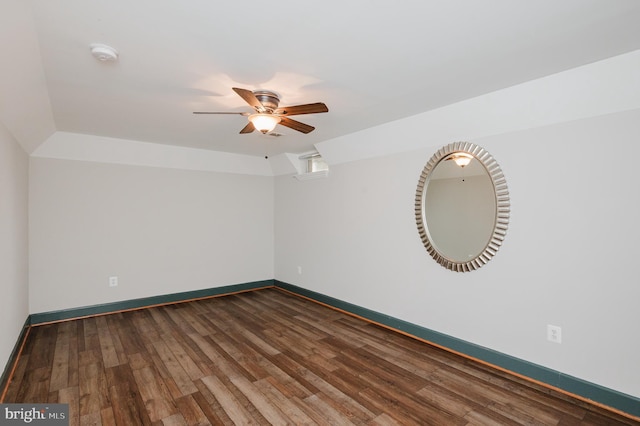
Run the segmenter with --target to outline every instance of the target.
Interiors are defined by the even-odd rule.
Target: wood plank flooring
[[[3,402],[69,403],[72,425],[111,425],[306,424],[341,425],[350,424],[389,425],[433,424],[442,425],[591,425],[638,424],[630,419],[571,398],[380,327],[276,289],[265,290],[39,326],[32,328]]]

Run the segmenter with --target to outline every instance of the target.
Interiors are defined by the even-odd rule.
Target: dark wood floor
[[[488,424],[593,425],[638,424],[629,419],[526,382],[472,361],[276,289],[267,289],[240,294],[34,327],[30,333],[3,402],[70,403],[71,424],[133,425],[280,424],[432,424],[447,425]]]

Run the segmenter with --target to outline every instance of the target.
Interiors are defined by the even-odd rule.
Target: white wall
[[[55,125],[51,109],[33,16],[31,3],[23,0],[3,0],[0,4],[0,55],[2,62],[0,69],[0,93],[2,97],[0,104],[0,120],[26,152],[30,153],[49,136],[55,132]]]
[[[473,140],[488,150],[500,164],[507,179],[512,201],[512,218],[504,246],[487,266],[469,273],[456,273],[439,266],[425,251],[417,231],[414,214],[415,191],[423,166],[440,145],[405,153],[335,165],[326,180],[298,181],[289,176],[277,176],[275,191],[276,225],[275,248],[275,278],[386,314],[638,397],[640,397],[640,371],[638,367],[640,310],[640,287],[635,266],[638,260],[640,197],[636,168],[640,152],[640,109]],[[546,341],[546,324],[560,325],[563,332],[562,345]],[[366,134],[352,134],[352,139],[366,138]],[[396,138],[416,136],[397,133]],[[354,140],[360,146],[367,140]]]
[[[30,236],[29,241],[30,295],[30,313],[36,313],[268,279],[273,278],[273,177],[110,164],[31,157],[30,162]],[[113,289],[108,286],[108,276],[119,276],[119,286]]]
[[[0,291],[2,303],[0,311],[0,375],[4,369],[28,315],[28,281],[27,254],[28,224],[27,220],[28,198],[28,156],[0,121],[0,277]]]

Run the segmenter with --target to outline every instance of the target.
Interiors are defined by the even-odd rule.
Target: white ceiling
[[[309,2],[286,0],[274,2],[261,1],[95,0],[27,0],[33,20],[55,130],[259,156],[310,151],[313,144],[585,64],[640,49],[640,0],[432,0],[398,1],[366,0]],[[281,126],[276,129],[284,136],[238,135],[247,118],[239,115],[193,115],[191,111],[250,111],[250,107],[230,88],[269,89],[281,94],[281,106],[322,101],[329,107],[329,113],[293,117],[317,128],[308,136]],[[116,48],[120,55],[118,63],[101,63],[90,55],[89,44],[104,43]],[[14,127],[14,135],[25,133]]]

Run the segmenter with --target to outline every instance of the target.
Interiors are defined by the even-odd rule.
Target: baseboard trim
[[[28,316],[20,333],[3,371],[2,376],[0,376],[0,403],[3,403],[7,391],[9,386],[10,379],[13,374],[24,345],[30,330],[30,320]]]
[[[227,295],[235,293],[257,290],[263,288],[274,286],[274,279],[244,283],[205,289],[147,297],[143,298],[127,300],[103,304],[34,314],[30,315],[29,324],[33,326],[56,322],[127,311],[147,308],[157,306]]]
[[[640,399],[542,366],[423,327],[313,291],[277,280],[265,280],[192,291],[162,295],[70,309],[32,314],[28,317],[10,358],[0,379],[0,388],[3,392],[0,401],[3,401],[11,375],[31,326],[101,315],[222,296],[265,288],[276,287],[299,296],[303,297],[407,335],[444,349],[475,360],[590,403],[640,421]]]
[[[31,327],[64,321],[128,311],[210,298],[274,287],[274,279],[265,280],[198,290],[128,300],[90,306],[32,314],[28,316],[12,352],[5,366],[4,372],[0,378],[0,404],[4,401],[11,379]]]
[[[306,298],[418,339],[441,348],[478,361],[514,375],[598,406],[640,421],[640,399],[548,368],[426,328],[319,293],[280,281],[274,280],[275,287]]]

